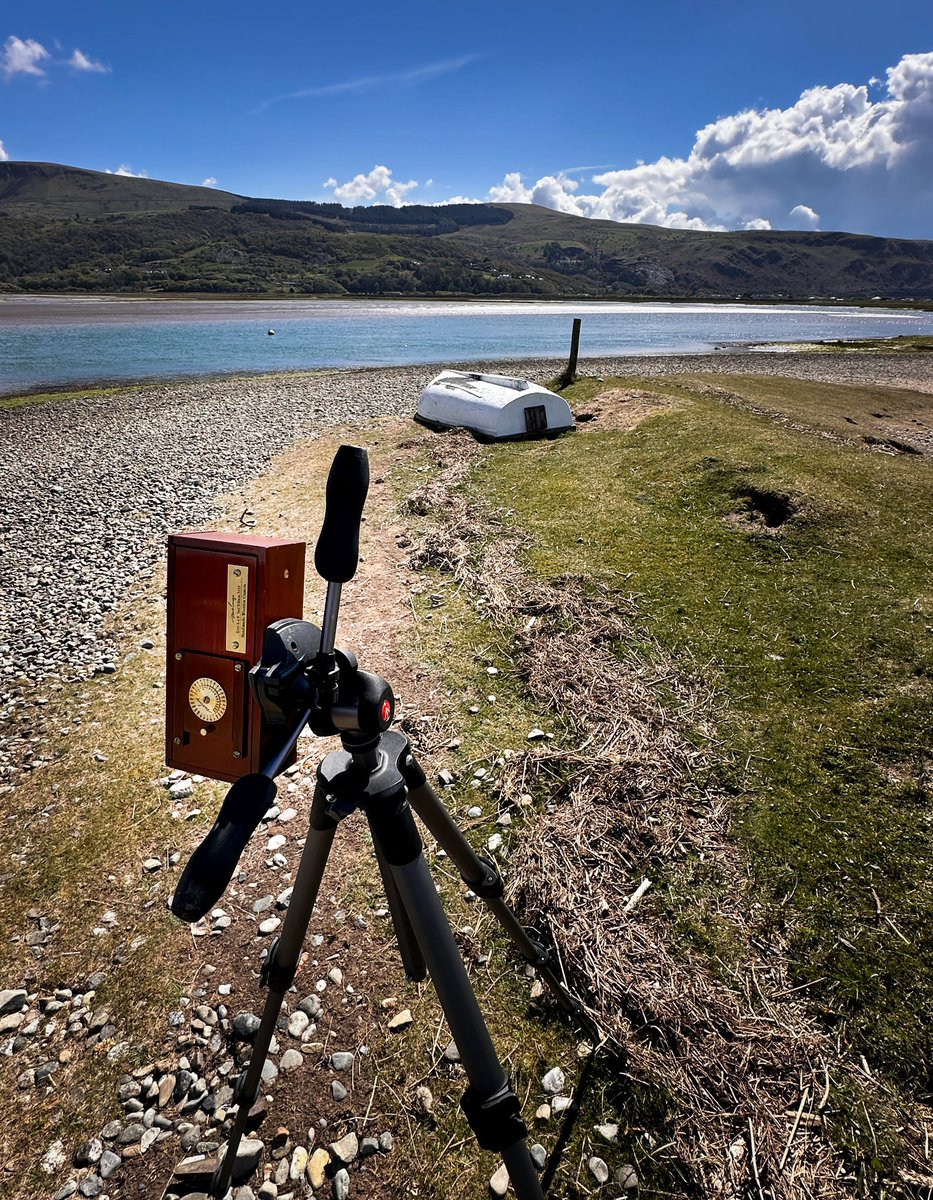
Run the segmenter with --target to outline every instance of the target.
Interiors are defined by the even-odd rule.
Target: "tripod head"
[[[355,576],[358,563],[360,523],[370,481],[366,450],[343,444],[336,453],[327,481],[325,516],[315,552],[315,567],[327,585],[321,628],[298,618],[285,618],[267,626],[261,660],[249,671],[249,687],[254,702],[261,708],[269,725],[283,731],[274,751],[259,771],[237,779],[225,798],[215,823],[189,861],[176,888],[171,907],[175,915],[188,922],[200,919],[216,904],[232,877],[245,846],[278,793],[275,778],[286,765],[305,726],[319,737],[339,735],[350,753],[363,753],[375,747],[381,734],[390,727],[396,706],[390,685],[378,675],[360,670],[354,653],[334,646],[342,586]]]

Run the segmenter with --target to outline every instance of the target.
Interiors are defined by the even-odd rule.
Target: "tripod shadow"
[[[572,1103],[565,1113],[557,1141],[547,1160],[541,1179],[542,1190],[549,1195],[558,1168],[576,1127],[587,1091],[595,1071],[597,1049],[594,1049],[588,1056],[574,1092]]]

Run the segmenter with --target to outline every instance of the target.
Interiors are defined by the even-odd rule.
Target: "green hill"
[[[106,173],[48,163],[0,162],[0,212],[45,218],[70,218],[122,212],[152,212],[182,210],[196,204],[226,210],[243,198],[216,189]]]
[[[749,231],[710,233],[586,219],[530,205],[477,204],[346,207],[337,204],[243,197],[213,189],[101,173],[52,164],[0,163],[0,290],[8,293],[41,291],[284,295],[669,297],[707,299],[805,299],[809,298],[933,300],[933,243],[828,232]]]

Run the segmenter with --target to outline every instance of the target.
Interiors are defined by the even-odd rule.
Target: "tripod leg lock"
[[[470,1087],[460,1101],[460,1106],[480,1145],[485,1150],[500,1153],[529,1135],[521,1111],[520,1101],[512,1089],[510,1080],[506,1078],[499,1090],[484,1099]]]
[[[278,959],[279,940],[277,937],[270,946],[267,958],[260,971],[260,986],[267,987],[284,994],[291,986],[297,971],[297,964],[290,966],[279,964]]]
[[[461,874],[462,881],[480,898],[486,900],[502,899],[505,890],[502,878],[494,864],[486,858],[476,856],[484,871],[483,877],[479,880],[470,879],[466,874]]]

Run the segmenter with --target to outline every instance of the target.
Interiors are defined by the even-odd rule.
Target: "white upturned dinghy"
[[[528,380],[497,375],[445,370],[440,373],[424,388],[415,418],[420,423],[437,430],[465,428],[482,440],[498,440],[550,437],[575,429],[573,415],[567,402],[560,396]]]

